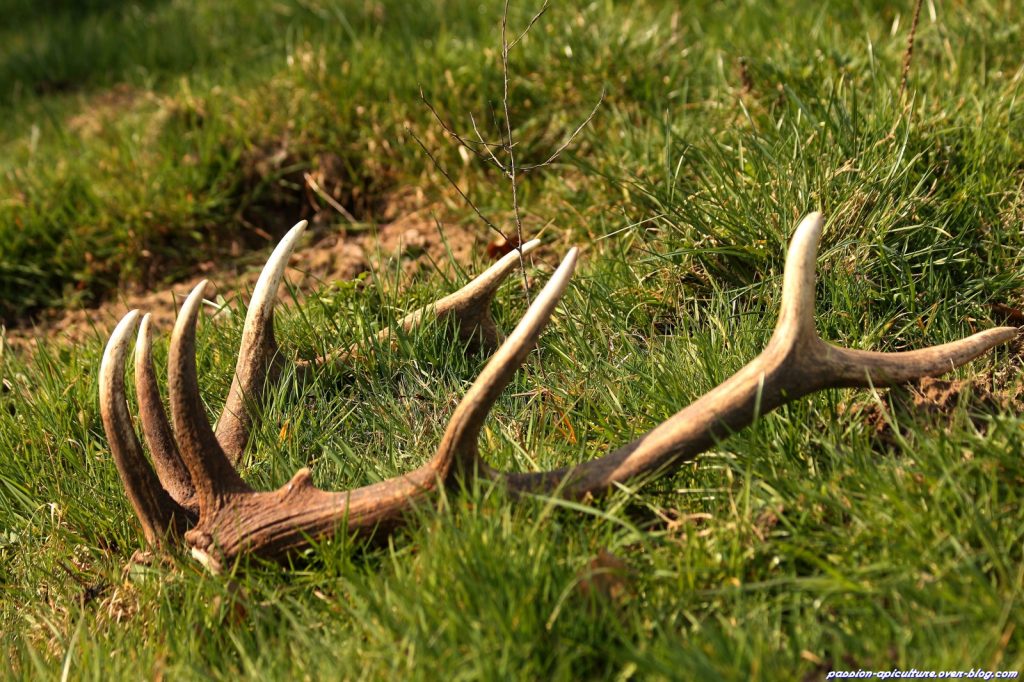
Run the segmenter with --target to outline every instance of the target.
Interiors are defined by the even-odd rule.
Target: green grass
[[[290,568],[247,563],[229,579],[209,577],[184,553],[157,567],[122,569],[143,540],[108,453],[96,403],[99,340],[75,348],[46,343],[32,356],[5,353],[0,413],[0,643],[11,677],[490,679],[819,679],[827,669],[1023,669],[1024,512],[1019,350],[999,350],[956,373],[1002,400],[964,399],[946,415],[899,407],[901,393],[828,391],[786,406],[673,474],[579,505],[552,499],[509,499],[500,488],[472,482],[420,510],[407,528],[381,543],[323,542]],[[544,160],[606,89],[606,102],[566,159],[527,178],[521,194],[529,225],[556,249],[585,244],[584,263],[540,347],[497,404],[482,439],[488,460],[501,469],[546,469],[592,458],[650,428],[727,377],[764,347],[775,319],[786,239],[802,213],[822,209],[828,216],[819,262],[818,326],[823,338],[852,347],[891,351],[942,343],[995,323],[990,303],[1019,305],[1024,295],[1024,111],[1024,13],[1015,2],[925,3],[905,107],[897,92],[912,3],[760,1],[688,4],[608,3],[554,6],[512,59],[511,103],[521,163]],[[0,313],[8,323],[53,305],[104,300],[121,286],[162,284],[234,243],[257,248],[292,224],[307,204],[300,171],[335,167],[344,204],[362,221],[375,223],[392,193],[418,185],[456,221],[476,220],[410,139],[406,124],[454,171],[484,211],[508,224],[510,194],[498,173],[463,163],[418,98],[419,86],[463,128],[500,98],[499,7],[306,2],[75,4],[44,14],[31,3],[13,3],[0,35],[0,243]],[[452,346],[450,330],[429,326],[352,370],[324,372],[311,387],[284,381],[267,405],[244,467],[246,479],[269,489],[309,464],[319,485],[340,490],[399,474],[429,458],[454,404],[487,359]],[[435,274],[406,278],[387,260],[366,285],[335,285],[280,315],[279,331],[288,351],[304,355],[353,342],[456,285]],[[227,391],[242,314],[201,329],[202,390],[213,414]],[[626,562],[609,593],[580,590],[603,549]],[[499,295],[495,312],[507,330],[526,306],[514,282]],[[893,402],[888,432],[879,434],[864,412]],[[516,6],[512,24],[521,26],[533,8]],[[121,96],[111,115],[95,107]]]

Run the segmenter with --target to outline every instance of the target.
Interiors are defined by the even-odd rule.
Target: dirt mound
[[[469,263],[474,253],[486,253],[489,236],[484,230],[446,225],[442,234],[429,207],[405,212],[390,222],[375,229],[349,230],[344,227],[324,228],[321,221],[314,221],[311,243],[296,250],[291,259],[285,276],[289,284],[301,294],[312,291],[331,281],[350,280],[370,268],[392,266],[397,258],[406,273],[451,263],[452,258],[461,263]],[[269,251],[241,255],[229,263],[204,262],[198,266],[196,275],[156,290],[131,292],[93,308],[55,310],[32,327],[7,331],[8,345],[18,350],[31,352],[40,342],[69,343],[77,344],[96,338],[104,338],[125,313],[136,308],[152,313],[158,328],[168,330],[173,324],[177,308],[193,287],[205,278],[216,284],[217,293],[230,300],[234,296],[247,296],[254,285]]]
[[[870,402],[857,402],[839,407],[841,411],[860,419],[872,430],[875,441],[883,449],[893,448],[905,430],[900,426],[901,435],[895,432],[895,426],[913,423],[926,423],[942,428],[950,428],[958,411],[964,409],[977,430],[984,431],[986,427],[986,416],[999,412],[1024,413],[1024,384],[1020,377],[1020,368],[1024,361],[1024,332],[1011,343],[1009,355],[1001,364],[969,380],[950,380],[928,377],[881,392],[881,399]]]

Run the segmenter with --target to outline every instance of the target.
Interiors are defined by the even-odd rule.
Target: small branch
[[[406,130],[412,137],[428,157],[438,171],[442,174],[482,221],[491,229],[504,239],[508,239],[505,233],[496,226],[493,222],[488,219],[439,162],[422,141],[407,125]]]
[[[527,166],[521,167],[520,172],[525,173],[532,170],[549,165],[555,161],[572,143],[581,131],[590,124],[604,100],[606,92],[603,88],[602,92],[589,115],[579,125],[567,139],[544,162]]]
[[[463,147],[479,158],[485,161],[492,161],[505,173],[505,168],[494,155],[490,148],[504,148],[503,143],[492,143],[485,141],[477,130],[479,141],[470,140],[465,138],[456,131],[453,126],[445,121],[424,93],[421,87],[420,92],[420,98],[445,132],[454,139]],[[486,151],[481,151],[474,146],[478,144]]]
[[[485,142],[476,122],[474,115],[470,111],[470,119],[474,130],[480,142],[484,147],[494,164],[500,168],[504,174],[505,170],[504,165],[503,165],[494,154],[491,148],[491,144]],[[503,148],[503,145],[493,145],[494,147]]]
[[[510,47],[507,37],[507,32],[509,0],[505,0],[501,24],[502,58],[503,93],[502,101],[504,112],[507,137],[507,146],[505,150],[509,159],[506,169],[506,173],[509,178],[511,187],[514,220],[518,245],[523,243],[522,222],[518,198],[518,181],[513,141],[512,126],[509,104],[509,79],[508,58]],[[522,262],[522,275],[527,304],[531,303],[528,280],[525,267],[525,262]],[[528,26],[515,42],[519,42],[523,38],[547,7],[547,0],[544,5]]]
[[[526,27],[519,36],[508,45],[508,49],[512,49],[522,40],[523,40],[533,27],[538,20],[546,13],[549,8],[549,0],[545,0],[541,8],[533,16]],[[507,9],[508,5],[507,2],[505,6],[506,10],[505,14],[507,18]]]
[[[472,112],[470,118],[475,138],[459,133],[451,122],[445,120],[421,88],[419,96],[441,128],[452,140],[477,158],[499,169],[509,182],[515,235],[510,237],[485,216],[428,149],[422,140],[407,126],[409,133],[431,161],[481,220],[508,243],[524,244],[522,209],[519,197],[519,183],[522,176],[531,171],[554,163],[576,139],[581,132],[594,118],[605,97],[604,90],[588,115],[557,148],[543,162],[521,167],[517,166],[516,147],[510,102],[510,79],[509,58],[511,50],[522,42],[550,7],[550,0],[545,0],[520,33],[510,40],[509,33],[509,0],[504,0],[501,21],[501,49],[502,91],[501,104],[504,120],[499,122],[494,105],[489,102],[493,125],[501,142],[491,142],[484,137]],[[525,265],[521,251],[519,255],[524,288],[528,305],[531,298]]]
[[[303,176],[307,186],[330,206],[350,222],[354,224],[360,222],[349,211],[322,188],[317,183],[310,173],[306,172]]]

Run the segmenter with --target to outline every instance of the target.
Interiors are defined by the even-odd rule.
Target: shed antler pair
[[[198,286],[183,304],[171,341],[168,378],[173,433],[164,414],[152,369],[149,319],[143,317],[136,354],[136,380],[143,428],[158,471],[149,466],[132,426],[125,397],[123,364],[139,312],[128,313],[112,334],[102,363],[100,393],[103,422],[119,470],[149,543],[158,546],[169,536],[183,536],[195,556],[214,570],[245,552],[275,558],[346,526],[349,532],[366,533],[400,522],[405,511],[445,482],[455,469],[504,481],[512,491],[554,493],[574,498],[601,491],[637,475],[687,461],[774,408],[823,388],[886,386],[948,371],[1015,336],[1016,328],[994,328],[956,342],[904,353],[875,353],[835,347],[819,339],[814,324],[814,266],[824,218],[815,212],[805,218],[796,229],[787,257],[780,317],[767,349],[729,379],[646,434],[600,458],[557,471],[506,474],[489,468],[480,457],[477,438],[489,411],[538,338],[571,278],[578,252],[572,249],[457,407],[433,459],[408,474],[351,491],[326,492],[313,487],[308,469],[301,469],[284,487],[272,492],[255,492],[241,480],[233,465],[245,445],[251,425],[249,405],[266,379],[280,368],[272,326],[273,303],[287,257],[304,225],[294,228],[275,251],[257,285],[248,314],[235,378],[216,432],[207,421],[198,392],[195,364],[195,328],[205,283]],[[481,329],[485,340],[497,340],[487,308],[496,288],[519,260],[514,251],[464,288],[401,321],[407,329],[432,315],[454,315],[465,335]],[[352,349],[321,361],[354,357]]]

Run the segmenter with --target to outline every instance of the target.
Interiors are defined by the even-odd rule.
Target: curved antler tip
[[[278,288],[281,282],[290,257],[293,252],[298,241],[309,223],[303,219],[293,226],[280,241],[268,259],[255,285],[246,318],[245,328],[250,329],[268,326],[270,322]]]
[[[570,248],[553,274],[544,289],[538,297],[538,301],[547,294],[551,299],[552,304],[560,299],[571,278],[574,273],[580,251],[579,246]]]
[[[1020,327],[1012,327],[1005,326],[1001,327],[997,327],[989,330],[992,335],[995,345],[1006,342],[1014,338],[1019,334],[1024,333],[1024,326]]]
[[[472,302],[476,304],[482,301],[489,301],[510,273],[514,272],[521,262],[522,257],[536,249],[541,243],[539,239],[534,239],[523,244],[517,248],[513,249],[492,264],[486,271],[482,273],[448,298],[451,303],[457,301],[463,304]]]
[[[535,250],[541,243],[541,239],[533,239],[523,244],[517,249],[512,252],[514,253],[517,251],[523,255],[525,255]]]
[[[135,308],[124,315],[122,319],[117,324],[108,341],[107,352],[116,347],[125,344],[129,335],[135,328],[138,323],[138,319],[140,311]]]
[[[985,330],[946,345],[951,352],[950,362],[955,366],[960,366],[988,351],[1017,337],[1021,330],[1020,328],[1003,326]],[[946,366],[943,371],[949,370]]]
[[[801,220],[793,234],[790,250],[791,252],[795,249],[805,250],[809,247],[816,249],[819,240],[822,232],[825,220],[823,213],[815,211],[807,214]]]
[[[301,220],[289,229],[278,245],[275,249],[275,253],[280,250],[286,250],[290,254],[295,242],[304,232],[308,225],[308,220]]]
[[[123,362],[129,340],[129,336],[134,330],[137,323],[140,311],[134,308],[122,318],[116,326],[109,339],[102,358],[100,372],[102,382],[114,367],[119,367]]]
[[[137,359],[143,357],[148,353],[151,346],[152,338],[152,318],[150,313],[146,313],[142,318],[139,327],[136,342],[136,355]]]
[[[185,300],[180,309],[172,333],[172,340],[182,335],[187,328],[195,326],[202,301],[205,295],[207,288],[210,284],[208,280],[202,280],[193,289]]]
[[[142,316],[139,328],[139,337],[140,341],[144,337],[149,338],[151,335],[151,330],[153,325],[152,320],[152,313],[146,313]]]
[[[141,311],[138,309],[133,309],[128,311],[122,319],[119,324],[126,324],[129,320],[134,321],[140,315]],[[146,317],[150,316],[147,313]]]
[[[123,326],[123,327],[128,328],[133,327],[137,320],[141,312],[139,309],[132,309],[126,313],[119,323],[115,331]]]
[[[189,295],[189,299],[196,297],[200,298],[205,297],[208,291],[211,293],[215,289],[209,280],[203,279],[193,288]]]
[[[302,235],[309,224],[307,220],[300,220],[289,229],[282,241],[293,239],[295,239]]]
[[[538,238],[524,243],[518,247],[511,250],[494,263],[486,272],[481,275],[481,278],[487,277],[489,273],[500,274],[497,280],[499,284],[504,275],[513,270],[515,266],[519,264],[521,257],[526,255],[535,250],[542,243]]]

